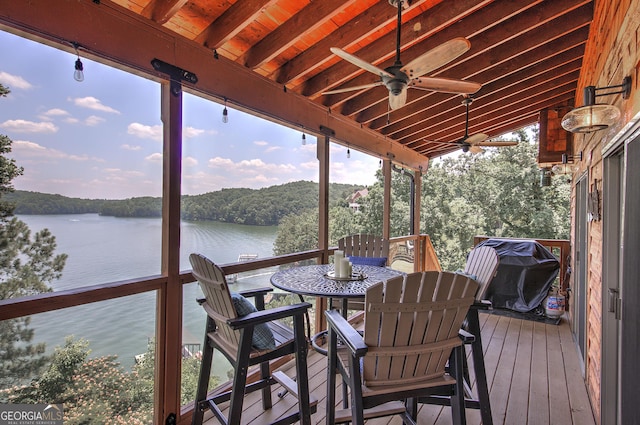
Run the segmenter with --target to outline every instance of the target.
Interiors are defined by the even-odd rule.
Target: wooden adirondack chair
[[[475,280],[479,283],[480,286],[476,295],[476,300],[479,301],[483,300],[486,294],[489,284],[496,274],[499,262],[499,256],[497,252],[494,248],[486,246],[480,246],[472,249],[468,255],[464,271],[464,273],[475,276]]]
[[[473,248],[468,255],[464,273],[474,276],[480,286],[476,295],[476,300],[469,310],[465,324],[465,329],[473,335],[474,339],[471,345],[471,350],[476,380],[477,399],[472,399],[469,378],[465,361],[465,376],[467,400],[465,404],[469,407],[480,409],[483,425],[493,425],[484,359],[478,313],[480,309],[488,309],[491,305],[490,301],[485,301],[484,298],[491,280],[495,277],[499,263],[499,255],[493,247],[482,246]]]
[[[241,420],[243,400],[246,393],[262,389],[263,410],[271,409],[272,405],[270,386],[278,382],[298,399],[299,410],[286,417],[278,419],[277,423],[281,425],[300,421],[301,425],[311,425],[310,415],[316,411],[317,400],[310,398],[308,386],[307,355],[307,342],[304,330],[304,316],[310,306],[309,302],[264,310],[264,294],[272,290],[271,288],[242,292],[245,297],[254,297],[257,311],[239,317],[223,271],[203,255],[191,254],[190,259],[194,276],[198,281],[205,295],[205,299],[199,300],[207,313],[207,322],[203,347],[203,353],[192,424],[197,425],[202,424],[204,411],[210,409],[222,424],[239,425]],[[207,398],[208,385],[214,349],[219,350],[230,362],[234,368],[233,389]],[[268,361],[295,353],[297,383],[283,373],[278,371],[271,373]],[[255,349],[256,340],[253,335],[270,331],[273,336],[274,348]],[[260,364],[261,377],[259,381],[247,385],[246,380],[249,367]],[[286,317],[293,317],[293,330],[275,321]],[[225,417],[219,404],[230,400],[228,417]]]
[[[329,328],[327,396],[327,425],[351,421],[355,425],[362,425],[365,419],[398,414],[408,423],[416,423],[417,409],[417,398],[446,390],[451,397],[453,420],[456,425],[466,423],[462,375],[462,341],[459,336],[460,327],[474,298],[478,285],[474,280],[465,275],[448,272],[427,271],[401,276],[375,285],[368,289],[365,300],[364,332],[362,336],[336,311],[325,311]],[[351,407],[335,411],[336,369],[349,388],[349,396],[343,395],[344,405],[350,400]],[[445,369],[449,361],[449,374]],[[342,343],[338,350],[338,338]]]
[[[389,246],[389,240],[369,234],[354,234],[342,238],[338,240],[338,248],[344,252],[345,257],[360,257],[373,259],[376,258],[382,258],[386,259],[385,264],[388,264]],[[360,300],[343,300],[347,305],[347,310],[363,310],[365,304]],[[344,306],[337,300],[332,300],[331,307],[342,310]]]
[[[344,251],[345,257],[353,256],[371,258],[387,258],[388,262],[389,248],[389,240],[372,235],[366,234],[354,234],[342,238],[338,240],[338,245],[339,249]]]

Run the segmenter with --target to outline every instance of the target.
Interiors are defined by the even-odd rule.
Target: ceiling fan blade
[[[476,146],[493,147],[502,147],[513,146],[518,145],[518,141],[495,140],[494,140],[490,140],[481,142],[475,144]]]
[[[411,87],[436,91],[440,92],[462,94],[472,94],[476,92],[481,88],[481,84],[469,81],[454,79],[434,77],[421,77],[413,79],[410,83]]]
[[[345,60],[359,67],[360,68],[375,74],[381,77],[384,76],[393,77],[393,75],[388,72],[357,57],[339,48],[331,47],[331,52]]]
[[[475,145],[479,144],[487,139],[488,139],[489,136],[485,134],[480,133],[469,136],[465,141],[465,142],[471,145]]]
[[[484,150],[480,147],[476,145],[473,145],[469,147],[469,152],[474,153],[472,154],[477,154],[483,152]]]
[[[401,70],[411,78],[417,78],[442,66],[452,61],[463,54],[470,49],[471,44],[465,37],[458,37],[441,44],[418,57],[413,60],[406,65]]]
[[[406,87],[397,95],[393,95],[390,91],[389,96],[389,103],[391,110],[395,110],[400,108],[406,104],[407,96],[407,91]]]
[[[373,83],[362,85],[333,90],[321,93],[323,94],[321,95],[326,95],[342,93],[353,91],[362,90],[374,87],[383,85],[384,84],[381,80],[380,82]]]

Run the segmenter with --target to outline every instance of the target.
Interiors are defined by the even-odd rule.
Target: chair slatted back
[[[215,321],[218,329],[218,335],[222,337],[230,346],[238,346],[240,343],[240,332],[232,329],[227,325],[226,320],[238,317],[233,303],[225,275],[221,268],[202,255],[194,253],[190,255],[189,259],[192,266],[192,273],[197,280],[205,296],[206,300],[203,306],[208,315]]]
[[[355,234],[341,238],[338,242],[339,249],[344,251],[345,256],[376,257],[388,257],[389,253],[389,240],[367,234]]]
[[[408,384],[444,376],[447,362],[453,348],[462,344],[458,334],[469,307],[473,303],[478,284],[472,279],[464,275],[448,272],[427,271],[397,277],[368,288],[365,299],[364,343],[369,347],[363,361],[363,376],[364,384],[369,387],[391,385]]]
[[[499,262],[499,256],[497,252],[494,248],[486,246],[478,247],[471,250],[468,256],[464,271],[465,273],[476,276],[476,280],[480,286],[476,295],[476,300],[481,300],[485,297],[489,284],[495,276],[496,274]]]

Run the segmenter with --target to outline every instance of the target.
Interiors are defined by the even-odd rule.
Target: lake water
[[[58,246],[56,252],[69,254],[62,279],[51,283],[55,291],[160,274],[161,219],[104,217],[96,214],[77,215],[24,215],[17,217],[28,224],[33,233],[46,227],[55,235]],[[122,365],[128,368],[133,364],[135,355],[146,352],[148,339],[155,334],[156,293],[152,292],[34,315],[31,323],[35,331],[34,342],[45,342],[49,353],[58,345],[62,345],[66,336],[72,335],[90,341],[91,356],[117,354]],[[220,264],[235,262],[240,254],[257,254],[259,258],[272,256],[277,227],[251,226],[212,222],[183,222],[181,228],[181,270],[191,269],[188,259],[189,253],[200,252]],[[184,285],[183,324],[183,342],[202,342],[205,318],[202,308],[194,300],[202,295],[196,283]],[[231,289],[236,290],[269,285],[269,277],[275,268],[241,276]],[[225,372],[214,368],[217,375]]]

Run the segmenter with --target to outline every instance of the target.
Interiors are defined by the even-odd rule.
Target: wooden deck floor
[[[563,317],[561,325],[553,325],[481,313],[480,318],[494,425],[595,425],[584,382],[581,373],[579,361],[568,323]],[[258,392],[247,396],[242,420],[243,424],[261,425],[272,421],[285,412],[295,408],[295,399],[289,395],[281,399],[274,395],[275,406],[269,411],[262,412]],[[312,351],[309,357],[310,392],[319,400],[318,411],[312,416],[313,424],[325,424],[326,366],[326,357]],[[451,425],[451,415],[448,407],[425,405],[419,411],[418,423],[422,425]],[[367,421],[370,425],[402,424],[398,416]],[[470,425],[481,424],[479,411],[467,408],[467,420]],[[206,424],[218,423],[213,419]]]

